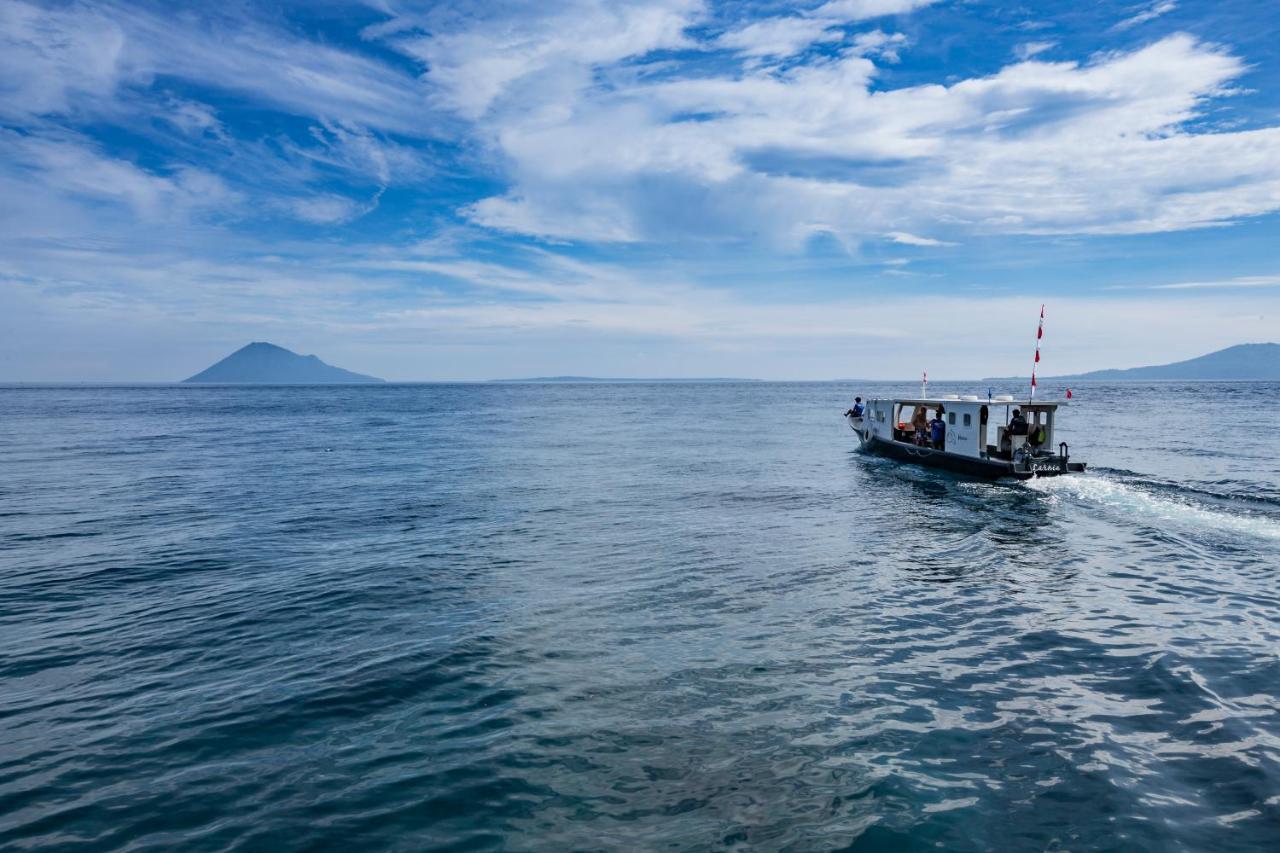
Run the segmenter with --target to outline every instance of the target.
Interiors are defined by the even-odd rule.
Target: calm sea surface
[[[0,387],[0,849],[439,849],[1275,850],[1280,844],[1280,384],[1079,386],[1063,435],[1091,473],[1026,485],[981,483],[863,455],[840,415],[852,396],[912,392],[914,387],[825,384],[320,386],[316,387]],[[935,384],[936,393],[982,390]]]

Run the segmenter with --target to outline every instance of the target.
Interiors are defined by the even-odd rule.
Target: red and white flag
[[[1033,399],[1037,388],[1036,373],[1036,366],[1040,361],[1040,342],[1043,336],[1043,326],[1045,311],[1044,305],[1042,304],[1037,332],[1035,353],[1031,378],[1031,390],[1030,395]]]

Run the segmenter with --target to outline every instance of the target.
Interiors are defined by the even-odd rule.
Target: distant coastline
[[[246,346],[199,374],[178,382],[124,380],[104,381],[64,380],[0,380],[0,387],[72,386],[161,386],[173,384],[272,385],[386,384],[386,380],[333,367],[314,356],[302,356],[271,344],[259,342]],[[1168,364],[1039,377],[1039,384],[1093,382],[1280,382],[1280,343],[1240,344],[1188,360]],[[404,385],[427,384],[705,384],[823,383],[849,385],[910,385],[920,381],[916,378],[880,378],[764,379],[748,377],[621,377],[570,375],[480,379],[419,379],[393,380],[391,384]],[[934,379],[934,385],[979,384],[1028,385],[1029,376]]]
[[[1197,357],[1173,363],[1122,369],[1106,369],[1076,374],[1041,377],[1040,382],[1118,381],[1280,381],[1280,343],[1252,343],[1236,345]],[[994,382],[1028,382],[1030,377],[993,377],[982,380]]]
[[[703,377],[693,378],[625,378],[574,376],[552,376],[548,377],[514,378],[486,380],[491,383],[524,384],[581,383],[609,384],[626,383],[647,383],[651,384],[662,383],[676,384],[685,383],[752,383],[763,382],[764,380],[749,378]]]

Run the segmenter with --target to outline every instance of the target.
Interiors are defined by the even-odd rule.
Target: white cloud
[[[932,4],[938,0],[835,0],[803,14],[765,18],[748,23],[724,33],[716,42],[716,46],[737,50],[746,56],[761,57],[765,56],[786,57],[799,53],[814,44],[844,40],[845,34],[841,28],[858,22],[896,14],[904,14]],[[892,49],[906,40],[903,36],[886,37],[878,31],[855,36],[855,48],[862,52],[879,51],[896,60]]]
[[[250,218],[271,211],[319,224],[345,221],[372,209],[391,183],[418,180],[428,173],[423,152],[386,138],[389,132],[417,138],[437,136],[452,120],[425,111],[429,88],[415,76],[383,62],[306,39],[254,18],[207,13],[159,14],[137,6],[79,3],[48,7],[15,0],[0,0],[0,115],[24,131],[1,138],[0,178],[22,189],[6,200],[0,214],[26,231],[42,220],[50,231],[67,231],[59,219],[93,227],[94,205],[119,202],[144,221],[187,222],[196,211],[225,210],[251,196]],[[299,141],[284,134],[245,139],[224,124],[210,105],[172,94],[171,77],[239,96],[241,102],[303,116],[314,121],[312,139]],[[67,128],[88,122],[118,123],[172,156],[162,165],[141,165],[101,152],[94,143]],[[308,186],[335,177],[356,186],[360,202]]]
[[[1148,289],[1159,290],[1187,290],[1233,288],[1261,288],[1280,287],[1280,275],[1268,276],[1245,276],[1222,280],[1192,281],[1150,286]]]
[[[496,101],[509,97],[512,110],[542,107],[555,111],[568,106],[558,99],[590,83],[591,68],[645,55],[659,49],[693,46],[684,31],[704,14],[702,0],[656,0],[646,3],[610,3],[603,0],[572,0],[522,8],[519,14],[509,16],[493,10],[438,10],[428,15],[394,15],[389,22],[366,31],[372,38],[386,36],[396,48],[424,64],[427,79],[436,87],[442,101],[470,120],[483,116]]]
[[[227,135],[213,108],[205,104],[178,98],[170,98],[162,117],[187,135],[198,138],[206,134],[225,140]]]
[[[80,246],[7,243],[0,265],[0,327],[0,358],[9,357],[9,378],[173,379],[196,370],[218,353],[204,352],[186,362],[143,363],[138,373],[104,373],[92,364],[79,374],[13,373],[14,357],[38,358],[52,340],[70,354],[117,334],[122,341],[182,333],[176,352],[198,339],[228,350],[250,339],[325,340],[331,358],[364,346],[386,350],[385,363],[347,362],[373,373],[399,379],[487,378],[518,373],[590,372],[644,374],[728,373],[768,378],[901,377],[926,369],[937,378],[1015,374],[1025,362],[1029,335],[991,335],[991,328],[1033,329],[1040,300],[1049,302],[1043,370],[1057,373],[1178,359],[1245,340],[1273,338],[1280,291],[1164,291],[1140,297],[951,295],[860,286],[850,294],[818,301],[791,297],[787,289],[775,287],[766,300],[689,281],[682,263],[636,270],[617,264],[585,262],[558,251],[530,250],[507,260],[479,260],[474,249],[438,243],[361,251],[312,245],[296,256],[252,254],[241,244],[237,260],[224,257],[227,248],[159,237],[152,244]],[[639,342],[653,344],[654,357],[637,363],[612,358],[615,348],[634,350]],[[460,349],[476,355],[463,362],[445,356]]]
[[[153,14],[138,7],[70,5],[60,9],[41,8],[19,0],[0,0],[0,115],[26,117],[82,111],[90,113],[119,109],[117,102],[130,87],[146,87],[160,74],[186,79],[300,115],[342,121],[412,135],[435,136],[439,129],[422,120],[427,105],[425,89],[416,78],[381,62],[317,42],[304,40],[249,18],[230,24],[215,16]]]
[[[899,33],[887,34],[880,30],[875,30],[870,32],[860,33],[854,37],[852,48],[853,53],[864,56],[877,56],[892,64],[900,61],[899,50],[907,45],[908,41],[906,35]]]
[[[13,0],[0,0],[0,116],[20,119],[42,114],[70,112],[78,101],[110,97],[126,71],[121,65],[126,36],[115,22],[95,12],[74,8],[68,11],[46,9]]]
[[[1028,60],[1057,46],[1057,41],[1035,41],[1018,44],[1016,47],[1014,53],[1017,58],[1022,61]]]
[[[855,22],[893,15],[906,14],[938,2],[938,0],[832,0],[817,8],[815,16]]]
[[[894,242],[901,244],[924,247],[936,247],[953,246],[957,244],[936,239],[923,237],[905,232],[892,232],[885,235]]]
[[[370,181],[373,203],[394,180],[416,181],[429,174],[421,153],[389,140],[384,134],[471,136],[477,155],[503,167],[510,189],[464,208],[475,224],[555,240],[622,242],[671,239],[739,239],[743,234],[794,247],[824,232],[849,245],[888,233],[1142,233],[1218,224],[1278,209],[1277,127],[1214,133],[1186,124],[1205,113],[1205,100],[1227,94],[1246,65],[1221,49],[1178,34],[1131,53],[1105,55],[1086,63],[1033,61],[1048,42],[1023,44],[1025,60],[986,77],[895,89],[877,87],[877,62],[895,62],[906,36],[879,30],[851,34],[842,26],[928,6],[925,0],[840,1],[732,28],[718,39],[743,51],[741,62],[698,66],[695,72],[653,62],[654,51],[706,49],[690,32],[710,15],[700,0],[620,4],[596,0],[510,9],[436,7],[424,14],[389,11],[387,21],[365,31],[424,64],[421,78],[372,58],[295,37],[250,18],[233,29],[224,20],[152,15],[135,7],[39,9],[16,0],[0,0],[10,49],[0,61],[11,73],[0,103],[9,114],[52,115],[124,104],[158,75],[181,77],[318,120],[312,145],[283,140],[275,148],[295,161],[259,171],[305,183],[308,168],[340,169]],[[169,96],[159,115],[195,140],[206,134],[226,142],[219,119],[208,106]],[[786,69],[752,64],[762,54],[786,55],[829,35],[847,42],[837,56],[816,56]],[[227,168],[266,161],[266,147],[239,146]],[[301,201],[295,209],[312,218],[337,206]],[[275,193],[287,203],[309,195],[297,187]]]
[[[838,23],[830,19],[811,17],[776,17],[754,22],[724,34],[717,41],[718,46],[737,50],[749,56],[787,56],[800,52],[814,43],[843,40],[844,33],[831,29]]]
[[[495,109],[485,124],[510,169],[512,191],[470,208],[476,223],[554,239],[616,240],[721,239],[752,232],[777,243],[797,245],[819,231],[850,241],[885,233],[1148,233],[1213,225],[1280,209],[1280,127],[1220,133],[1187,129],[1209,98],[1225,96],[1246,65],[1220,49],[1180,33],[1133,52],[1104,55],[1089,63],[1022,61],[987,77],[900,89],[872,90],[877,70],[872,60],[852,53],[784,70],[760,67],[731,74],[640,79],[619,86],[577,88],[556,110]]]
[[[1177,6],[1176,0],[1157,0],[1141,11],[1129,18],[1123,20],[1116,24],[1112,29],[1121,30],[1128,29],[1156,18],[1174,10]]]
[[[1280,127],[1227,131],[1203,122],[1247,70],[1244,59],[1185,34],[1085,61],[1044,62],[1045,41],[1022,45],[1020,61],[987,76],[893,89],[879,66],[896,60],[908,37],[853,25],[929,5],[918,0],[832,3],[751,24],[725,23],[697,0],[435,7],[424,15],[393,13],[365,33],[422,63],[418,74],[372,49],[362,53],[308,40],[265,19],[151,13],[138,6],[35,5],[0,0],[0,113],[23,130],[0,134],[0,319],[50,317],[41,336],[91,317],[101,330],[196,323],[221,335],[267,337],[285,328],[350,340],[431,342],[510,355],[515,340],[543,358],[571,338],[590,353],[607,343],[659,340],[672,352],[698,353],[698,372],[713,372],[721,354],[755,376],[908,375],[927,361],[962,374],[1000,372],[1006,344],[988,337],[993,325],[1026,323],[1035,306],[1007,297],[901,296],[883,285],[903,259],[881,260],[834,298],[823,298],[790,258],[778,260],[778,285],[750,293],[705,285],[675,261],[638,271],[572,259],[562,247],[538,252],[493,230],[579,243],[661,243],[667,256],[726,258],[814,241],[943,247],[983,234],[1125,234],[1218,225],[1280,209]],[[1074,297],[1051,305],[1052,372],[1169,359],[1272,334],[1280,278],[1248,276],[1154,286],[1144,299]],[[438,172],[413,141],[438,136],[463,144],[450,166],[506,181],[494,195],[464,207],[464,236],[373,248],[338,239],[298,243],[238,225],[266,211],[321,225],[346,222],[372,209],[390,185],[424,181]],[[302,132],[237,139],[236,110],[196,102],[192,90],[213,89],[231,102],[303,117]],[[138,162],[71,129],[79,122],[136,117],[128,126],[167,141]],[[462,375],[445,362],[427,360],[378,371],[402,378]],[[967,328],[983,330],[962,361],[947,357]],[[799,58],[809,44],[838,36],[839,46]],[[475,362],[465,369],[472,378],[510,373]],[[866,345],[867,336],[902,338],[903,346]],[[914,345],[921,335],[947,342],[935,352]],[[654,258],[630,245],[616,257]],[[484,239],[503,248],[488,255],[474,247]]]
[[[13,189],[6,207],[17,207],[20,198],[25,200],[23,207],[43,203],[50,195],[77,200],[90,205],[119,205],[143,222],[180,221],[198,210],[228,209],[243,199],[228,187],[220,177],[204,170],[185,166],[176,167],[163,175],[144,170],[127,161],[105,155],[85,140],[69,135],[50,137],[0,132],[0,146],[6,154],[0,165],[0,178]]]
[[[349,198],[331,194],[293,200],[289,206],[295,216],[303,221],[319,224],[332,224],[344,222],[354,218],[363,212],[362,208]]]

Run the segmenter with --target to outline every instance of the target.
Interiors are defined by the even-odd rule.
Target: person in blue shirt
[[[942,407],[938,407],[933,418],[929,423],[931,443],[934,449],[941,450],[944,448],[946,425],[943,419],[944,411]]]
[[[863,416],[864,410],[861,398],[860,396],[855,398],[855,403],[850,409],[845,412],[845,416],[851,416],[859,418]]]

